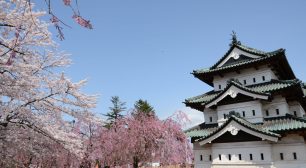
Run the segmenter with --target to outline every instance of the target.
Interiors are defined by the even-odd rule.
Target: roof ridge
[[[236,64],[226,65],[228,66],[216,67],[204,68],[196,70],[193,70],[192,74],[195,75],[195,74],[206,73],[211,71],[211,72],[215,71],[229,68],[238,66],[248,64],[255,62],[264,60],[268,58],[270,58],[279,54],[277,53],[273,54],[271,54],[264,57],[262,57],[246,61],[240,62]]]
[[[263,127],[257,127],[259,126],[255,125],[252,123],[243,118],[233,115],[229,117],[233,117],[235,121],[240,122],[238,123],[242,124],[247,127],[251,129],[253,129],[261,131],[267,134],[273,135],[274,136],[278,136],[279,138],[279,134],[277,134],[268,130],[261,128]]]
[[[213,65],[209,68],[208,68],[209,70],[214,69],[216,68],[218,64],[219,64],[230,54],[232,50],[236,47],[246,52],[257,55],[267,57],[265,56],[273,55],[280,52],[285,52],[285,49],[281,48],[278,49],[273,51],[269,51],[269,52],[257,49],[241,44],[239,40],[239,43],[232,43],[230,46],[230,47],[226,53]]]
[[[190,101],[201,98],[204,96],[206,96],[216,94],[220,92],[222,92],[222,90],[217,91],[211,90],[205,93],[201,94],[200,95],[185,99],[185,101]]]
[[[248,50],[245,52],[254,52],[252,53],[257,54],[262,56],[266,56],[272,54],[278,53],[281,52],[285,52],[285,49],[284,48],[280,48],[272,51],[265,51],[261,50],[251,47],[250,47],[246,45],[240,44],[236,44],[237,47],[243,50]]]
[[[239,83],[235,81],[231,81],[231,84],[232,82],[235,86],[240,88],[241,89],[245,89],[246,90],[255,93],[253,92],[260,94],[264,94],[269,95],[271,94],[266,94],[266,93],[254,90],[251,88],[249,88],[243,85],[239,82]]]
[[[280,135],[276,133],[270,131],[257,126],[240,117],[238,117],[234,115],[230,115],[228,119],[222,125],[217,127],[217,129],[213,131],[205,137],[200,138],[195,141],[203,140],[215,134],[219,131],[226,127],[229,123],[233,120],[238,123],[254,131],[258,131],[263,133],[264,134],[271,136],[278,137],[280,137]]]

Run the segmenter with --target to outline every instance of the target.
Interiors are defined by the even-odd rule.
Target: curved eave
[[[183,102],[186,106],[197,110],[203,112],[204,108],[204,107],[205,106],[201,105],[200,101],[199,103],[194,103],[186,102],[187,101]]]
[[[219,137],[223,134],[228,131],[231,131],[232,127],[237,128],[237,123],[238,125],[242,126],[241,127],[237,129],[241,130],[251,134],[254,135],[254,134],[255,133],[259,133],[259,136],[257,135],[255,135],[263,139],[264,140],[266,139],[274,142],[278,141],[278,138],[281,137],[279,134],[263,130],[260,130],[255,128],[251,126],[250,127],[251,123],[245,124],[247,123],[240,122],[235,116],[231,116],[224,124],[214,131],[208,135],[204,137],[194,140],[198,142],[199,142],[200,145],[203,145],[207,143],[210,143],[215,139]],[[233,122],[236,123],[236,125],[234,124],[233,123]]]
[[[233,98],[235,98],[238,92],[239,93],[243,94],[246,92],[251,94],[244,94],[246,95],[251,97],[263,99],[268,100],[266,99],[270,98],[270,94],[266,93],[256,92],[247,88],[244,87],[240,85],[233,81],[230,81],[230,82],[225,89],[221,92],[215,97],[209,101],[205,102],[200,105],[202,105],[208,108],[212,106],[213,105],[215,105],[224,98],[229,95]],[[239,90],[235,94],[235,96],[229,94],[231,94],[230,92],[231,90],[229,89],[233,87],[237,87],[236,88],[240,89],[240,93]]]
[[[305,111],[306,111],[306,90],[302,87],[304,87],[303,83],[300,80],[297,79],[293,80],[288,80],[282,81],[276,80],[272,80],[269,82],[256,84],[254,85],[244,86],[237,82],[233,80],[229,81],[229,83],[225,89],[220,91],[211,91],[201,95],[186,99],[183,103],[187,106],[195,109],[201,111],[205,108],[205,104],[215,100],[219,95],[220,98],[221,94],[223,94],[228,90],[230,86],[234,85],[240,89],[245,91],[251,93],[257,94],[265,96],[269,96],[269,100],[273,98],[276,95],[280,95],[280,94],[285,97],[289,100],[296,100],[300,102]]]
[[[238,48],[240,50],[254,55],[263,57],[276,54],[277,53],[282,52],[284,49],[281,48],[277,50],[270,52],[261,51],[247,46],[245,46],[241,44],[236,43],[232,43],[230,46],[230,47],[223,57],[217,61],[218,62],[214,64],[210,69],[218,68],[216,67],[224,60],[225,60],[234,49],[234,48]]]
[[[217,75],[223,76],[222,75],[222,74],[235,71],[240,71],[238,70],[250,68],[250,65],[257,67],[261,65],[268,64],[272,65],[277,73],[279,73],[276,75],[280,76],[280,79],[287,80],[296,78],[295,75],[292,70],[285,55],[285,50],[280,50],[282,51],[277,52],[273,55],[263,57],[249,61],[242,62],[232,65],[222,67],[214,69],[210,69],[206,71],[200,71],[195,70],[190,74],[192,74],[197,78],[204,82],[213,87],[213,77]]]

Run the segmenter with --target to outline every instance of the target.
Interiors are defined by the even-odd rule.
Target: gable
[[[224,133],[224,134],[217,138],[212,141],[212,143],[223,143],[238,142],[255,141],[261,141],[262,139],[258,137],[243,131],[239,131],[236,135],[233,135],[229,132]]]
[[[232,56],[230,59],[229,58],[227,62],[222,65],[222,68],[224,66],[228,66],[233,65],[238,63],[252,60],[254,58],[251,58],[242,54],[241,54],[238,59],[234,59]]]
[[[221,106],[231,104],[235,104],[243,102],[247,102],[254,101],[254,98],[250,96],[246,95],[245,95],[238,93],[236,97],[234,98],[233,98],[230,96],[229,95],[225,97],[225,98],[218,102],[218,106]]]
[[[218,104],[218,103],[224,99],[228,96],[229,96],[234,99],[236,98],[238,94],[239,94],[251,97],[255,99],[259,99],[268,100],[269,96],[264,94],[252,92],[250,91],[244,90],[234,85],[232,85],[227,89],[225,90],[211,101],[204,106],[207,108],[208,108]]]
[[[216,67],[218,68],[224,66],[237,63],[240,62],[246,61],[254,59],[260,58],[262,57],[254,54],[251,54],[235,47]]]
[[[278,136],[280,135],[269,133],[270,132],[265,132],[262,130],[258,130],[255,125],[250,125],[248,126],[244,124],[242,124],[236,121],[232,118],[217,130],[203,139],[199,139],[199,143],[200,145],[204,145],[208,143],[212,143],[215,140],[223,136],[224,135],[226,136],[228,132],[233,136],[237,136],[240,131],[244,132],[248,134],[252,135],[252,137],[257,137],[256,139],[260,138],[262,140],[267,140],[275,142],[279,141],[278,140]]]

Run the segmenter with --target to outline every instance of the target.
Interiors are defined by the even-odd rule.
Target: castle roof
[[[290,131],[297,131],[306,129],[306,119],[297,117],[288,114],[285,116],[265,119],[263,123],[259,123],[255,124],[249,122],[244,119],[234,115],[230,115],[229,119],[223,124],[220,126],[215,125],[212,127],[205,128],[205,123],[201,124],[197,127],[191,130],[186,131],[187,136],[191,137],[193,142],[199,142],[203,144],[205,144],[204,142],[210,138],[210,141],[215,139],[219,137],[216,136],[218,133],[220,137],[222,135],[221,131],[229,127],[234,122],[251,131],[254,131],[260,134],[265,135],[269,137],[275,137],[279,138],[283,134]],[[230,131],[230,129],[228,129],[224,131]]]
[[[213,86],[213,77],[216,75],[221,75],[225,73],[237,71],[254,66],[255,67],[262,65],[272,65],[277,73],[280,77],[280,79],[288,80],[289,79],[295,79],[295,76],[286,58],[285,53],[285,49],[279,49],[271,52],[267,52],[259,50],[243,45],[239,42],[233,42],[230,46],[229,50],[227,51],[225,55],[212,66],[209,68],[194,70],[192,73],[195,77],[212,86]],[[242,54],[237,55],[236,50],[239,50]]]
[[[231,80],[228,83],[228,84],[224,90],[218,91],[211,91],[204,94],[186,99],[184,103],[188,106],[195,109],[202,111],[204,107],[208,105],[219,98],[224,98],[229,91],[228,90],[234,86],[240,90],[245,92],[243,94],[254,96],[253,98],[260,98],[260,94],[262,96],[266,96],[271,99],[272,94],[281,91],[289,89],[287,88],[298,87],[300,90],[302,95],[305,96],[306,90],[306,89],[303,84],[299,80],[295,79],[293,80],[272,80],[269,82],[262,83],[258,84],[245,86],[238,82],[239,81]],[[257,97],[255,96],[258,95]]]

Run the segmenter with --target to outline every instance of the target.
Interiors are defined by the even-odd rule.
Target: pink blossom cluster
[[[92,29],[93,28],[89,20],[86,20],[79,15],[73,15],[73,17],[72,18],[80,25],[86,28]]]
[[[63,0],[64,4],[67,6],[71,5],[71,0]]]
[[[101,129],[94,145],[94,149],[92,153],[104,165],[112,166],[123,166],[127,164],[141,166],[147,163],[158,162],[162,163],[164,165],[169,165],[189,162],[192,156],[192,155],[190,146],[186,137],[182,130],[180,125],[172,119],[160,120],[156,117],[152,116],[142,115],[136,117],[131,115],[129,115],[117,121],[110,129]]]

